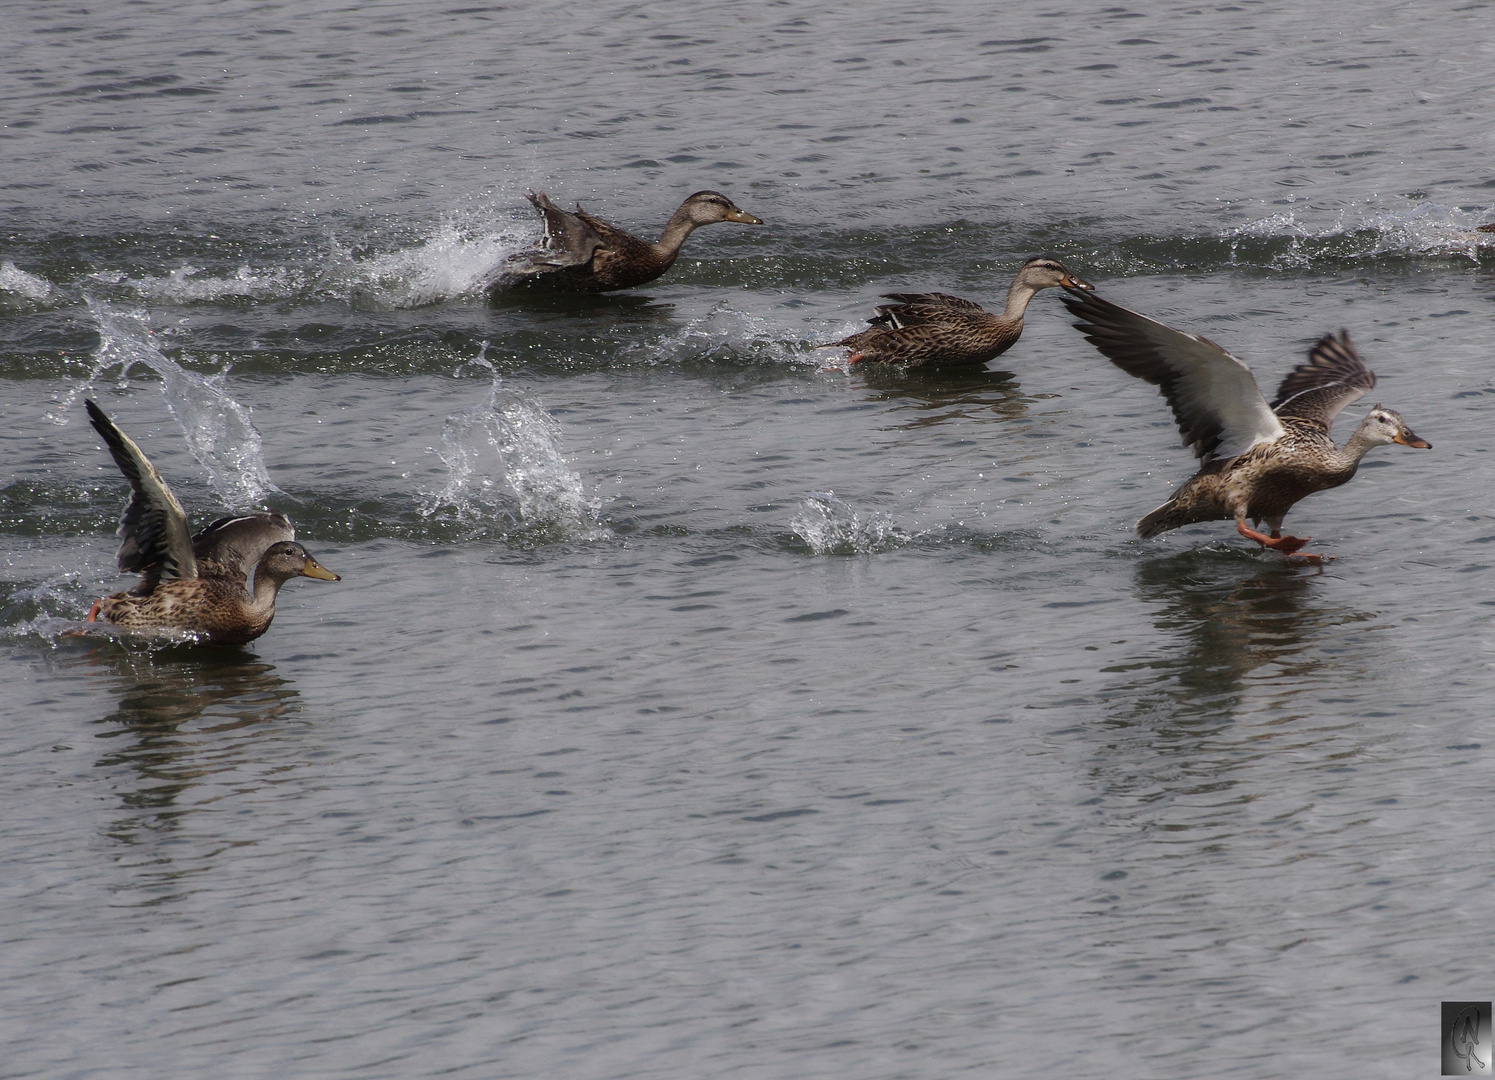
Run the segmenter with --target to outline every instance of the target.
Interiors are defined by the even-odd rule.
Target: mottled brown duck
[[[300,576],[333,581],[341,579],[321,566],[294,538],[294,529],[284,514],[268,513],[218,518],[191,539],[181,504],[143,452],[91,401],[85,401],[88,415],[133,490],[121,517],[119,571],[140,573],[136,587],[95,601],[87,620],[99,619],[130,628],[172,629],[190,632],[215,643],[243,644],[265,633],[273,619],[278,591],[289,578]]]
[[[1021,337],[1025,312],[1032,297],[1040,290],[1060,285],[1085,291],[1092,288],[1052,259],[1034,258],[1023,265],[1009,287],[1003,313],[993,314],[974,301],[942,293],[895,293],[882,295],[898,303],[878,306],[868,329],[823,347],[844,347],[850,350],[849,363],[897,364],[906,367],[981,365],[1009,350]]]
[[[739,209],[725,194],[707,189],[688,196],[668,222],[659,241],[651,243],[588,214],[578,205],[575,214],[563,210],[552,202],[544,192],[527,192],[528,198],[544,219],[545,235],[540,247],[520,254],[501,268],[499,279],[488,287],[494,294],[528,281],[569,290],[597,292],[631,288],[658,278],[674,264],[686,239],[698,227],[720,222],[760,225],[763,221]]]
[[[1308,361],[1297,366],[1280,384],[1275,401],[1268,405],[1248,367],[1213,341],[1175,329],[1086,292],[1071,289],[1063,302],[1080,321],[1074,324],[1109,360],[1128,373],[1159,387],[1172,410],[1186,446],[1192,447],[1202,466],[1170,500],[1141,519],[1136,529],[1144,539],[1195,522],[1233,519],[1240,534],[1268,548],[1316,562],[1322,555],[1299,552],[1310,538],[1282,534],[1281,525],[1291,506],[1311,493],[1339,486],[1352,479],[1363,456],[1372,448],[1393,443],[1426,450],[1431,446],[1412,432],[1398,413],[1377,404],[1365,417],[1342,448],[1329,435],[1336,414],[1376,385],[1375,375],[1364,365],[1345,331],[1321,338],[1310,350]],[[1270,536],[1252,528],[1264,520],[1270,528]]]

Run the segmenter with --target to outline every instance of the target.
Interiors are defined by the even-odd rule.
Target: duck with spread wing
[[[1201,468],[1170,500],[1141,519],[1136,529],[1144,539],[1191,523],[1233,519],[1240,534],[1268,548],[1316,562],[1324,557],[1299,551],[1311,538],[1283,535],[1281,525],[1291,506],[1311,493],[1339,486],[1352,479],[1363,456],[1374,447],[1393,443],[1426,450],[1431,445],[1413,433],[1398,413],[1377,404],[1364,418],[1342,448],[1334,443],[1329,432],[1337,413],[1375,387],[1376,377],[1363,363],[1345,331],[1321,338],[1310,350],[1308,361],[1297,366],[1283,381],[1269,406],[1248,367],[1212,341],[1165,325],[1090,293],[1068,288],[1064,303],[1079,320],[1074,324],[1099,351],[1125,372],[1158,386],[1171,407],[1184,441],[1200,458]],[[1270,535],[1252,527],[1266,521]]]
[[[119,571],[140,573],[136,587],[95,601],[87,621],[104,620],[124,627],[173,629],[190,632],[216,643],[243,644],[264,634],[273,619],[279,588],[292,577],[302,576],[335,582],[341,578],[320,565],[295,538],[294,528],[284,514],[264,513],[219,518],[191,538],[183,509],[157,470],[134,442],[119,429],[93,401],[85,401],[88,415],[132,489],[117,534],[123,539],[118,558]]]

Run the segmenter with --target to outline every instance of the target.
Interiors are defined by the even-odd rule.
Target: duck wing
[[[933,293],[902,293],[882,294],[884,298],[895,300],[902,304],[929,307],[939,307],[970,312],[986,312],[982,305],[974,301],[944,293],[935,292]]]
[[[1299,365],[1282,381],[1271,407],[1279,417],[1294,417],[1318,425],[1327,434],[1337,414],[1346,406],[1357,400],[1375,386],[1376,376],[1364,364],[1348,337],[1347,331],[1342,330],[1338,339],[1327,334],[1310,349],[1308,362]]]
[[[578,206],[576,214],[568,212],[555,205],[544,192],[531,191],[526,195],[543,217],[546,233],[542,249],[532,254],[531,261],[554,267],[583,266],[590,262],[597,249],[605,245],[603,233],[594,226],[602,225],[604,229],[610,228],[587,215]]]
[[[140,572],[143,586],[149,591],[160,581],[197,578],[198,573],[184,511],[160,474],[135,443],[118,428],[92,400],[86,400],[85,405],[92,424],[106,443],[116,463],[132,487],[132,494],[122,514],[117,534],[124,539],[117,557],[120,572]]]
[[[901,330],[934,324],[963,325],[973,318],[990,314],[976,302],[940,293],[901,293],[897,294],[883,294],[885,298],[896,300],[900,303],[875,307],[877,314],[868,321],[870,325],[883,325],[895,330]]]
[[[273,512],[220,517],[202,529],[192,539],[193,554],[200,564],[200,572],[207,573],[206,565],[213,564],[226,567],[243,576],[246,582],[250,580],[261,557],[268,548],[277,542],[295,540],[295,528],[285,515]]]
[[[1172,409],[1184,443],[1204,462],[1237,456],[1259,443],[1273,441],[1285,434],[1285,428],[1264,399],[1247,365],[1207,338],[1179,331],[1087,292],[1066,286],[1063,302],[1080,321],[1074,324],[1099,351],[1124,371],[1159,387]]]

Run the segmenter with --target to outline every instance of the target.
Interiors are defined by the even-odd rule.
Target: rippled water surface
[[[4,17],[0,130],[0,649],[5,655],[0,1077],[931,1077],[1075,1072],[1137,1077],[1433,1074],[1441,1000],[1495,997],[1482,942],[1495,916],[1491,742],[1495,244],[1494,37],[1492,4],[1054,6],[374,4],[341,8],[146,2],[113,9],[14,4]],[[1351,484],[1300,503],[1287,524],[1338,559],[1317,570],[1252,551],[1222,522],[1139,542],[1131,527],[1192,469],[1164,405],[1076,335],[1051,292],[1035,298],[1022,342],[981,373],[848,372],[843,352],[815,348],[854,330],[885,291],[942,289],[997,305],[1016,266],[1038,252],[1057,256],[1109,298],[1215,340],[1251,363],[1269,391],[1321,333],[1347,328],[1381,382],[1340,421],[1339,437],[1379,398],[1434,446],[1377,450]],[[77,631],[92,599],[119,588],[114,530],[127,488],[82,411],[92,396],[152,457],[197,522],[228,509],[279,508],[341,582],[292,581],[269,634],[242,650]],[[492,269],[539,237],[527,187],[652,234],[688,192],[716,187],[768,224],[704,228],[665,278],[625,296],[484,298]]]

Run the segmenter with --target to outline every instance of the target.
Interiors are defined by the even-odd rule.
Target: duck
[[[603,292],[635,287],[658,278],[674,264],[687,237],[698,227],[720,222],[761,225],[762,220],[738,208],[727,196],[715,190],[701,190],[687,197],[669,220],[659,241],[651,243],[586,213],[578,203],[575,214],[561,209],[542,191],[529,191],[526,195],[544,220],[545,236],[539,247],[518,255],[501,268],[499,279],[487,287],[492,296],[521,284],[533,283],[575,291]]]
[[[88,415],[132,489],[116,534],[123,539],[117,558],[121,573],[139,572],[141,578],[132,589],[96,600],[89,611],[87,622],[103,620],[127,628],[180,630],[217,644],[244,644],[261,636],[270,626],[279,589],[294,576],[339,582],[340,576],[322,567],[295,538],[294,528],[286,515],[270,512],[217,518],[191,538],[182,507],[163,478],[134,441],[124,434],[92,400],[84,401]]]
[[[944,293],[889,293],[882,296],[897,303],[878,306],[868,329],[820,347],[843,347],[851,350],[848,363],[896,364],[904,367],[967,366],[981,365],[1009,350],[1020,338],[1028,303],[1039,290],[1059,286],[1086,291],[1093,288],[1052,259],[1041,257],[1028,260],[1019,270],[1008,290],[1005,307],[1001,315],[990,313],[977,302]]]
[[[1269,405],[1248,366],[1210,339],[1173,328],[1090,293],[1070,289],[1062,300],[1078,321],[1073,324],[1104,355],[1125,372],[1158,387],[1171,408],[1185,444],[1199,457],[1200,468],[1168,501],[1142,518],[1135,528],[1144,539],[1193,523],[1234,519],[1239,534],[1263,547],[1310,562],[1322,562],[1326,556],[1300,551],[1311,538],[1282,534],[1282,522],[1292,506],[1310,494],[1340,486],[1352,479],[1363,456],[1374,447],[1393,444],[1428,450],[1432,445],[1414,434],[1399,413],[1379,405],[1372,407],[1343,446],[1335,445],[1330,431],[1337,414],[1375,387],[1376,377],[1361,359],[1346,330],[1323,336],[1310,348],[1307,361],[1296,366],[1283,380]],[[1255,528],[1265,521],[1270,533]]]

